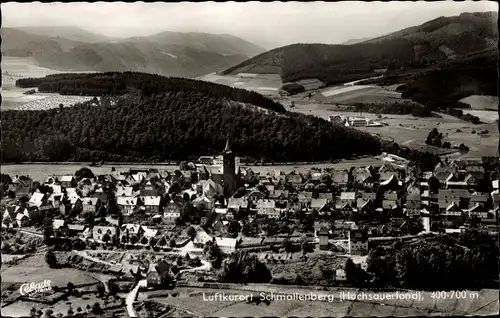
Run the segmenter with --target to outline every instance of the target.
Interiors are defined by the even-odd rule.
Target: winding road
[[[133,305],[137,298],[138,292],[141,287],[146,287],[147,285],[147,280],[142,278],[126,297],[126,307],[129,317],[138,317]],[[210,270],[212,267],[209,261],[201,260],[202,264],[201,266],[194,268],[182,270],[179,273],[187,272],[206,271]]]

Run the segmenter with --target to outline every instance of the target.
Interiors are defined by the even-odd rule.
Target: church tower
[[[236,170],[235,155],[231,149],[230,140],[228,136],[225,148],[222,155],[223,159],[222,171],[223,175],[223,179],[224,195],[227,196],[232,196],[237,189]]]

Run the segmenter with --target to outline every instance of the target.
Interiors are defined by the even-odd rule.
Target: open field
[[[460,101],[470,105],[473,110],[494,110],[494,111],[498,110],[499,100],[498,96],[478,95],[474,95],[461,99]]]
[[[50,163],[39,163],[35,164],[6,164],[2,165],[2,173],[8,174],[12,176],[19,175],[28,175],[35,180],[46,180],[47,177],[53,175],[72,175],[79,169],[83,167],[88,167],[90,163],[62,163],[58,164]],[[377,166],[383,165],[383,161],[377,158],[369,157],[356,159],[347,159],[335,164],[329,163],[308,164],[300,165],[280,165],[258,166],[247,166],[255,172],[264,173],[274,173],[275,169],[288,173],[292,171],[301,172],[306,172],[312,168],[326,168],[345,169],[351,167],[363,167],[368,165]],[[178,168],[178,165],[152,164],[154,165],[136,164],[108,164],[96,167],[89,168],[96,174],[107,174],[125,172],[132,168],[137,169],[153,169],[164,170],[172,172]],[[112,172],[113,166],[117,171]]]
[[[65,287],[70,280],[76,286],[83,284],[96,283],[99,281],[87,273],[79,270],[69,268],[55,269],[51,269],[45,262],[43,253],[26,258],[18,264],[10,267],[3,271],[1,275],[3,282],[20,283],[32,282],[37,283],[46,280],[50,280],[52,288],[53,286]]]
[[[333,104],[338,104],[351,105],[357,103],[380,103],[397,100],[401,99],[401,93],[395,92],[395,91],[378,86],[370,85],[348,85],[344,86],[339,86],[329,87],[316,94],[315,97],[318,101]]]
[[[377,118],[377,114],[348,112],[333,110],[332,106],[318,103],[304,102],[297,102],[294,108],[289,108],[289,98],[283,102],[289,111],[300,112],[307,115],[313,115],[327,120],[329,115],[360,116],[372,119],[376,121],[388,124],[388,126],[378,127],[356,127],[356,129],[362,130],[389,140],[393,140],[405,146],[412,148],[429,151],[440,151],[437,153],[449,152],[453,150],[441,149],[425,145],[425,139],[432,128],[436,127],[444,136],[444,141],[450,141],[452,144],[457,143],[463,143],[470,148],[469,152],[462,157],[467,158],[486,156],[495,156],[497,151],[498,143],[498,130],[495,124],[491,123],[476,125],[445,114],[438,114],[443,118],[419,118],[408,115],[383,115],[381,119]],[[471,132],[475,131],[479,132],[482,130],[488,130],[489,134],[481,137]]]
[[[487,110],[477,110],[473,109],[473,110],[464,109],[463,112],[465,114],[469,114],[478,117],[482,122],[487,123],[493,123],[499,119],[498,113],[497,111]]]
[[[168,296],[154,297],[152,294],[150,299],[166,304],[172,304],[189,311],[211,316],[240,317],[251,316],[333,316],[337,317],[354,316],[368,317],[385,315],[394,316],[421,315],[464,315],[493,315],[498,313],[498,292],[493,290],[484,290],[477,292],[469,292],[467,297],[463,299],[433,299],[430,292],[421,292],[422,299],[417,300],[403,299],[393,300],[360,298],[356,301],[348,300],[345,296],[348,291],[351,297],[359,293],[355,290],[345,290],[337,289],[325,291],[316,291],[306,290],[296,286],[270,288],[266,285],[255,289],[249,286],[231,289],[177,288],[177,297]],[[253,298],[261,298],[261,292],[274,292],[273,296],[289,295],[287,299],[275,299],[269,304],[248,304],[245,300],[239,301],[208,300],[216,293],[228,295],[240,295],[244,298],[249,295],[249,289],[253,290]],[[309,296],[313,294],[323,295],[325,301],[306,299],[300,299],[298,295]],[[365,291],[366,296],[379,297],[386,293]],[[414,294],[415,292],[409,291],[400,293]]]
[[[2,103],[1,110],[15,109],[18,110],[38,110],[56,108],[62,103],[64,106],[68,106],[91,99],[90,97],[70,96],[62,96],[58,94],[50,93],[37,93],[26,95],[23,93],[31,89],[15,87],[15,83],[18,79],[30,77],[43,77],[52,74],[57,74],[62,72],[41,67],[35,64],[33,60],[29,58],[7,57],[2,57]]]
[[[213,73],[197,78],[200,80],[231,86],[248,90],[252,90],[264,95],[278,96],[279,88],[283,85],[279,74],[263,74],[243,73],[236,75],[220,75]]]

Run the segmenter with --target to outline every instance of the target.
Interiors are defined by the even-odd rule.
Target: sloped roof
[[[312,199],[311,204],[311,208],[320,209],[321,209],[327,205],[327,199]]]
[[[340,196],[340,200],[355,200],[356,198],[356,192],[341,192]]]
[[[137,197],[125,196],[119,196],[121,197],[117,197],[117,204],[120,205],[137,205],[138,198]]]
[[[159,206],[160,204],[161,197],[159,196],[145,196],[141,197],[142,200],[144,205],[147,206]]]

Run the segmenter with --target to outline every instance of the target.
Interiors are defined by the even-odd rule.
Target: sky
[[[317,43],[340,44],[350,39],[359,39],[379,36],[422,23],[441,16],[451,16],[466,12],[498,11],[498,3],[491,1],[475,1],[455,2],[451,1],[429,2],[422,1],[414,2],[376,2],[345,1],[341,2],[248,2],[242,3],[232,2],[218,3],[214,2],[192,3],[187,2],[177,3],[145,3],[141,2],[131,3],[116,2],[112,3],[99,2],[91,3],[78,2],[74,3],[7,3],[1,5],[3,26],[8,27],[35,26],[76,26],[91,32],[114,37],[144,36],[164,31],[185,32],[198,32],[234,35],[268,48],[295,43]]]

